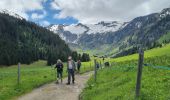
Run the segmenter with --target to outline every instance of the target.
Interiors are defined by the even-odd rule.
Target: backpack
[[[59,70],[63,69],[63,64],[62,63],[58,63],[57,65],[56,63],[56,68]]]

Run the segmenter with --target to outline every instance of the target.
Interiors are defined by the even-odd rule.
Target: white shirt
[[[68,64],[69,64],[68,67],[69,69],[73,69],[72,61],[69,61]]]

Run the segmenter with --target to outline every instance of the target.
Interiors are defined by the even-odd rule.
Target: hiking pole
[[[56,77],[57,73],[56,71],[55,68],[54,69],[55,79],[56,81],[57,79],[57,75]]]

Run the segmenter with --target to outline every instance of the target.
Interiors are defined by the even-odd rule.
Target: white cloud
[[[79,22],[84,23],[95,23],[103,20],[106,21],[115,20],[128,21],[138,16],[146,15],[152,13],[160,11],[164,8],[169,7],[170,7],[170,0],[54,0],[53,4],[56,4],[57,7],[53,6],[51,7],[55,9],[61,9],[61,11],[57,17],[58,18],[66,18],[69,16],[79,20]]]
[[[42,14],[34,13],[31,15],[31,18],[35,20],[42,19],[47,15],[46,11],[42,11],[44,12]]]
[[[45,0],[1,0],[0,3],[0,10],[4,9],[14,12],[27,19],[28,19],[28,15],[25,13],[28,11],[38,10],[42,10],[43,8],[43,7],[42,3],[47,1]]]
[[[40,22],[41,26],[45,26],[44,27],[51,25],[50,24],[48,21],[44,20],[42,22],[41,20],[41,24]]]
[[[54,14],[53,18],[56,19],[65,19],[69,17],[70,16],[65,17],[61,17],[59,13],[55,13],[57,14]]]
[[[53,18],[60,19],[59,16],[59,14],[54,14]]]
[[[51,2],[51,7],[52,9],[61,10],[57,2]]]

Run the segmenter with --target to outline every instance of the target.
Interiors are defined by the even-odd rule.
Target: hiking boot
[[[70,85],[70,83],[66,83],[66,85]]]
[[[56,84],[59,84],[59,81],[56,81]]]

